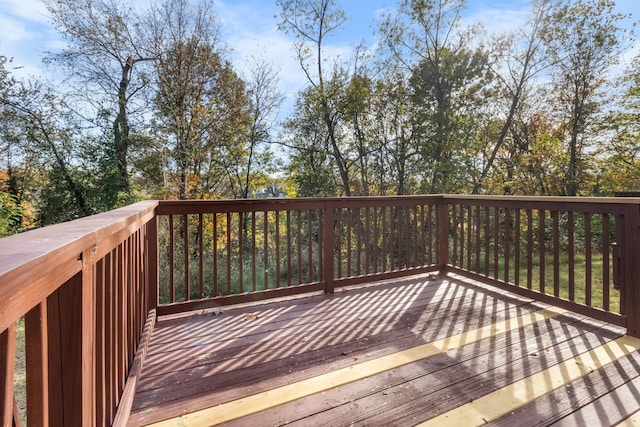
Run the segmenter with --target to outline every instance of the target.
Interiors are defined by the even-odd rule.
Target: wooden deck
[[[449,275],[443,278],[426,275],[324,294],[191,313],[187,316],[158,319],[148,349],[128,425],[198,426],[203,425],[266,426],[285,425],[307,426],[468,425],[614,425],[626,419],[630,425],[635,419],[628,417],[640,409],[640,340],[624,336],[624,329]]]

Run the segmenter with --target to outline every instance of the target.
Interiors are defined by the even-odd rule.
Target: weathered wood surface
[[[278,390],[296,390],[295,386],[349,367],[360,368],[370,362],[459,334],[533,314],[544,307],[534,301],[450,278],[443,280],[435,276],[421,276],[375,286],[316,296],[195,314],[188,317],[159,319],[152,337],[129,425],[143,425],[203,410],[213,414],[217,405],[238,402],[248,396],[269,391],[275,396]],[[421,359],[314,394],[301,397],[257,413],[229,421],[227,425],[415,425],[497,391],[509,385],[579,356],[623,336],[623,329],[575,313],[568,312],[522,327],[516,325],[506,332],[498,330],[491,336]],[[614,403],[619,396],[628,396],[640,373],[640,355],[633,353],[518,408],[492,421],[499,425],[551,424],[573,414],[593,420],[600,416],[594,400],[601,398]],[[625,403],[618,406],[611,422],[622,420],[640,407],[627,397]]]

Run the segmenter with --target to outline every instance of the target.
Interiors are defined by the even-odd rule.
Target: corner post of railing
[[[334,261],[335,257],[334,250],[335,245],[334,226],[334,213],[335,205],[330,199],[324,202],[323,207],[324,211],[322,216],[323,220],[323,277],[325,284],[325,294],[334,294]]]
[[[147,277],[147,308],[148,312],[157,308],[159,295],[159,256],[158,252],[159,248],[158,239],[158,220],[157,209],[152,218],[147,225],[147,254],[146,259],[147,263],[146,267]]]
[[[446,199],[442,198],[438,201],[437,220],[437,261],[440,274],[446,273],[446,268],[449,262],[448,255],[449,257],[449,206]]]
[[[622,297],[623,311],[626,317],[627,334],[636,337],[640,337],[640,224],[640,204],[632,204],[625,204],[624,211],[623,237],[621,258],[620,262],[621,274],[623,280]]]

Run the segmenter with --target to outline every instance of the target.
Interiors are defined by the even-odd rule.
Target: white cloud
[[[216,2],[216,11],[221,21],[224,41],[232,48],[232,59],[237,70],[246,77],[250,75],[250,67],[255,59],[265,61],[272,64],[278,73],[280,81],[279,89],[286,97],[284,109],[287,113],[292,109],[296,93],[304,88],[307,84],[306,78],[298,62],[294,57],[292,46],[293,40],[277,28],[278,20],[276,16],[278,12],[274,2],[252,1],[238,3],[232,1]]]
[[[224,39],[233,50],[232,56],[234,64],[242,75],[246,75],[250,72],[249,68],[253,58],[264,60],[273,64],[280,76],[280,90],[287,98],[284,108],[286,112],[290,111],[297,92],[308,86],[308,81],[297,60],[293,48],[293,38],[278,30],[279,11],[274,2],[267,2],[256,0],[250,0],[240,3],[229,0],[225,2],[217,1],[215,10],[221,21]],[[355,43],[360,41],[367,34],[356,34],[357,40],[345,40],[345,35],[352,35],[341,33],[342,38],[338,39],[329,38],[323,48],[326,61],[329,67],[336,61],[350,62],[353,56]]]
[[[25,21],[37,22],[43,24],[49,24],[49,14],[47,8],[42,0],[3,0],[3,5],[1,14],[8,14]]]
[[[3,6],[0,12],[0,26],[3,30],[0,36],[0,55],[13,58],[12,69],[13,74],[18,77],[25,77],[43,74],[41,59],[43,52],[54,47],[57,37],[49,21],[48,11],[41,0],[3,0]]]
[[[463,25],[477,23],[481,23],[485,28],[489,34],[499,34],[516,31],[524,26],[528,19],[530,8],[529,4],[523,3],[517,8],[496,8],[492,7],[479,9],[465,16],[462,21]]]
[[[0,26],[3,30],[0,36],[0,46],[4,43],[12,44],[29,38],[35,36],[35,34],[29,33],[26,29],[24,23],[0,12]]]

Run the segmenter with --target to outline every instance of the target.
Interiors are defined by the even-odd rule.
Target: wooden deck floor
[[[443,278],[424,276],[326,294],[157,320],[134,401],[130,427],[150,424],[198,426],[203,425],[263,426],[288,425],[302,426],[479,425],[487,423],[500,426],[557,425],[614,425],[624,420],[631,425],[636,419],[628,417],[640,409],[640,340],[625,337],[620,328],[451,276]]]

